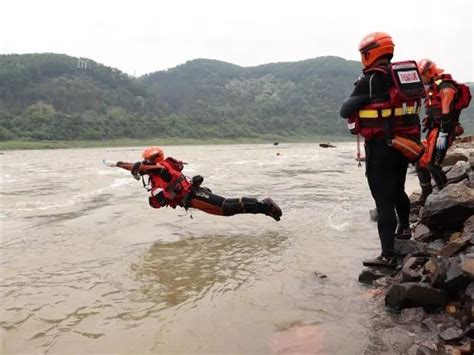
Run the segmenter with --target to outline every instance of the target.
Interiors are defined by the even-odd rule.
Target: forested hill
[[[147,90],[134,79],[116,69],[104,66],[88,59],[81,59],[59,54],[28,54],[24,55],[0,55],[0,139],[97,139],[133,136],[135,129],[140,129],[143,135],[147,128],[137,123],[147,115],[162,116],[167,114],[158,101],[147,100]]]
[[[349,94],[360,71],[359,63],[335,57],[324,57],[289,63],[275,63],[246,68],[220,61],[203,59],[193,60],[169,70],[157,72],[135,79],[117,70],[97,63],[92,60],[53,54],[31,54],[27,55],[0,55],[0,140],[15,139],[88,139],[174,137],[211,138],[257,137],[263,134],[302,136],[317,134],[346,134],[345,122],[337,116],[341,102]],[[474,132],[473,111],[471,107],[466,131]]]
[[[336,134],[345,132],[345,122],[339,118],[338,113],[342,101],[352,89],[353,83],[360,71],[360,64],[335,57],[324,57],[291,63],[278,63],[246,68],[219,61],[201,59],[190,61],[173,69],[147,75],[139,79],[155,94],[168,104],[170,110],[184,116],[186,121],[194,127],[197,122],[199,130],[212,135],[216,133],[231,135],[238,131],[240,135],[272,133],[283,135],[290,134],[304,135],[313,134]]]

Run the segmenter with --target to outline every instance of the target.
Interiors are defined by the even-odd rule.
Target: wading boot
[[[267,215],[271,217],[277,221],[279,221],[281,216],[282,216],[282,212],[279,206],[269,197],[264,199],[263,198],[262,202],[266,207],[265,215]]]
[[[396,268],[397,264],[397,260],[395,256],[387,256],[383,254],[382,254],[377,257],[372,259],[364,259],[363,261],[363,265],[366,266],[376,267],[380,266],[387,267]]]
[[[438,188],[441,191],[447,184],[448,183],[446,175],[442,169],[441,165],[429,164],[428,168],[430,173]]]
[[[409,227],[398,226],[396,231],[395,232],[395,237],[396,239],[407,240],[411,239],[412,235],[412,232],[410,227],[408,226]]]
[[[417,169],[417,173],[422,191],[421,195],[418,201],[418,203],[423,207],[425,203],[427,198],[432,192],[431,177],[430,173],[428,169],[422,168],[417,164],[416,171]]]

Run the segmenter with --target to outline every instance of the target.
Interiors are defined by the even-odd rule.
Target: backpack
[[[457,89],[456,100],[454,105],[454,109],[460,111],[468,107],[470,103],[472,97],[470,91],[470,87],[465,84],[461,83],[457,83]]]
[[[417,63],[414,61],[406,61],[402,62],[394,62],[389,65],[389,70],[396,88],[402,100],[417,100],[425,97],[425,89],[418,70]]]

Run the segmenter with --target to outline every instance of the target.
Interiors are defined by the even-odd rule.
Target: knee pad
[[[230,216],[235,214],[244,213],[258,213],[258,200],[254,198],[249,198],[243,197],[241,198],[229,198],[224,200],[223,207],[223,214],[226,216]]]

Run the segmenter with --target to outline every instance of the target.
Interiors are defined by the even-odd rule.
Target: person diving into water
[[[144,187],[150,192],[149,203],[152,208],[170,207],[174,208],[178,206],[186,209],[193,208],[215,215],[228,216],[245,213],[262,214],[269,216],[279,222],[282,215],[281,209],[272,199],[268,197],[260,201],[255,198],[244,197],[238,198],[225,198],[215,194],[209,189],[201,186],[203,180],[203,176],[195,176],[189,181],[182,173],[185,163],[171,157],[165,158],[163,150],[159,147],[148,147],[142,153],[143,160],[135,163],[123,162],[103,162],[110,167],[118,167],[130,171],[133,177],[138,180],[142,180]],[[149,177],[145,183],[145,176]]]

